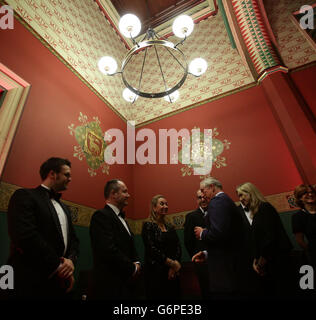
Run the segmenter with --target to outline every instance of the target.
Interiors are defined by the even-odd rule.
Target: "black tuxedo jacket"
[[[75,265],[79,251],[79,242],[74,230],[71,219],[71,214],[68,208],[60,200],[60,203],[66,215],[68,223],[68,244],[64,255],[65,248],[60,223],[55,209],[45,188],[40,186],[34,189],[19,189],[15,191],[10,200],[8,208],[8,228],[10,240],[10,255],[7,263],[14,267],[15,287],[18,291],[18,294],[30,296],[33,294],[43,296],[50,293],[52,282],[58,280],[50,276],[59,267],[61,257],[70,258]]]
[[[94,287],[94,297],[99,299],[102,298],[110,299],[125,298],[132,298],[133,284],[131,280],[135,270],[134,262],[139,261],[134,244],[134,239],[132,231],[130,235],[116,214],[110,206],[106,205],[103,209],[96,211],[93,215],[90,224],[90,234],[93,257]]]
[[[252,225],[250,224],[248,219],[242,206],[240,204],[238,207],[238,211],[242,219],[242,224],[243,232],[242,243],[239,257],[238,261],[239,275],[239,284],[238,286],[241,293],[254,297],[262,292],[262,281],[261,277],[255,272],[253,268],[254,254],[254,238]]]
[[[224,193],[222,193],[211,199],[207,212],[206,219],[206,230],[203,231],[201,239],[205,241],[208,253],[208,261],[210,284],[210,291],[216,293],[229,293],[236,292],[238,289],[237,281],[238,277],[237,269],[237,265],[240,248],[242,241],[242,222],[241,217],[235,204],[229,196]]]
[[[243,250],[245,255],[247,255],[250,260],[252,265],[254,256],[253,251],[253,245],[252,227],[248,219],[242,206],[240,204],[237,208],[240,215],[242,219],[243,235]]]
[[[191,258],[194,254],[195,254],[200,251],[206,250],[206,247],[204,241],[196,239],[194,232],[194,228],[197,226],[204,228],[205,228],[206,224],[204,214],[199,207],[196,210],[187,214],[185,219],[184,228],[184,243],[187,250]]]

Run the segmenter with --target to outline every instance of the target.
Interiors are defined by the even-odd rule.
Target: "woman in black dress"
[[[157,195],[152,198],[151,204],[150,221],[144,223],[142,230],[142,234],[145,250],[145,285],[147,298],[152,299],[176,299],[180,298],[180,284],[179,273],[181,266],[180,262],[181,254],[181,246],[176,231],[173,226],[165,222],[165,217],[168,211],[168,206],[167,201],[163,195]]]
[[[247,182],[237,187],[237,191],[240,201],[250,214],[252,219],[252,243],[254,260],[253,263],[253,268],[258,275],[262,277],[262,294],[268,297],[282,297],[293,294],[293,269],[290,256],[292,245],[282,223],[279,214],[273,206],[267,201],[259,190],[251,183]]]
[[[314,187],[310,185],[303,185],[303,184],[296,187],[294,193],[296,200],[296,204],[302,209],[292,215],[292,230],[295,236],[297,242],[304,251],[306,255],[306,263],[313,266],[315,273],[316,271],[316,192]]]

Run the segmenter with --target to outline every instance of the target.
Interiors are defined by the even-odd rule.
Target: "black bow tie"
[[[247,212],[249,212],[249,208],[248,207],[244,207],[244,211]]]
[[[46,191],[48,192],[50,200],[51,199],[55,199],[53,200],[59,201],[61,197],[62,194],[60,193],[55,192],[53,189],[49,189],[51,190],[45,188]]]
[[[125,212],[121,211],[120,210],[119,216],[123,218],[124,220],[125,218]]]

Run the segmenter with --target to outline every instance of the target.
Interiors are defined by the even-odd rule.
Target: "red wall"
[[[74,136],[70,135],[68,127],[72,124],[76,126],[82,125],[78,119],[80,112],[88,117],[89,122],[93,121],[93,117],[97,116],[101,122],[100,126],[103,132],[110,128],[116,128],[126,131],[126,123],[112,111],[108,107],[38,40],[16,20],[14,30],[0,30],[1,47],[0,54],[0,61],[14,72],[31,84],[31,88],[2,178],[6,182],[25,187],[32,187],[40,184],[39,169],[41,163],[51,156],[67,157],[72,163],[72,182],[62,198],[81,204],[96,208],[104,206],[103,188],[106,180],[118,177],[126,182],[127,186],[132,186],[131,169],[126,165],[115,165],[110,167],[110,175],[105,175],[99,168],[96,176],[91,177],[88,172],[88,165],[85,158],[81,161],[74,156],[74,146],[79,145]],[[133,200],[131,200],[127,212],[133,213]]]
[[[316,65],[313,65],[315,66],[291,73],[291,77],[295,83],[295,84],[301,93],[309,107],[313,113],[316,118],[316,101],[315,96],[316,84],[315,86],[316,80]]]
[[[253,182],[266,196],[292,190],[297,185],[301,183],[301,179],[282,136],[270,110],[268,103],[261,87],[257,86],[251,88],[156,122],[145,127],[155,130],[157,138],[159,129],[167,129],[174,128],[178,130],[185,128],[190,130],[195,127],[212,129],[217,128],[219,135],[215,138],[221,140],[227,139],[231,144],[229,150],[225,150],[221,155],[226,158],[227,167],[217,168],[213,166],[211,175],[217,177],[223,184],[225,191],[236,200],[235,188],[238,184],[248,181]],[[182,177],[181,170],[182,165],[136,165],[133,173],[134,177],[133,187],[137,206],[136,216],[143,218],[148,215],[149,202],[153,195],[160,193],[165,195],[169,203],[169,211],[173,213],[192,209],[196,205],[194,197],[200,181],[200,176],[186,176]]]
[[[72,124],[81,125],[78,119],[80,112],[88,117],[89,122],[96,116],[100,119],[102,132],[115,127],[126,133],[126,123],[111,110],[25,28],[16,21],[14,30],[0,30],[0,37],[2,45],[0,52],[0,61],[32,85],[31,89],[3,175],[3,181],[25,187],[32,187],[40,183],[38,171],[41,163],[51,156],[66,157],[72,161],[73,180],[64,198],[73,202],[97,208],[103,206],[103,188],[107,179],[119,178],[125,181],[132,196],[127,212],[130,217],[143,218],[148,217],[150,201],[153,195],[160,193],[165,195],[169,203],[169,212],[173,213],[193,209],[195,205],[195,192],[199,186],[200,176],[182,176],[181,168],[185,166],[180,164],[174,165],[114,165],[110,167],[110,175],[103,174],[99,168],[96,177],[89,176],[85,158],[81,161],[73,156],[75,148],[78,144],[74,136],[70,136],[68,127]],[[224,190],[236,200],[235,188],[238,184],[248,181],[253,182],[266,196],[291,190],[302,181],[290,153],[270,110],[269,104],[261,86],[248,89],[153,123],[138,129],[149,128],[156,133],[158,147],[159,129],[169,129],[174,128],[178,131],[183,128],[217,129],[219,134],[216,138],[223,142],[226,138],[232,145],[220,155],[226,159],[226,167],[217,168],[213,166],[211,174],[221,180],[224,186]],[[291,74],[294,80],[311,109],[315,112],[315,95],[312,81],[315,77],[315,67]]]

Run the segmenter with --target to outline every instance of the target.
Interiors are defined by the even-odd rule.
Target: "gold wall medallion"
[[[79,121],[83,124],[76,127],[73,123],[68,127],[70,131],[70,135],[75,137],[79,145],[74,147],[74,152],[73,156],[78,158],[80,160],[86,159],[88,166],[88,172],[91,177],[96,176],[98,170],[100,167],[104,174],[109,174],[109,165],[106,164],[104,160],[104,151],[107,145],[103,138],[104,135],[100,126],[100,122],[97,116],[92,119],[95,121],[88,122],[88,117],[84,115],[80,111]]]
[[[227,165],[226,161],[226,157],[222,156],[222,153],[230,148],[231,143],[226,138],[222,141],[217,138],[219,133],[216,127],[212,131],[212,144],[208,146],[204,142],[204,133],[200,129],[200,136],[198,141],[196,142],[200,144],[200,156],[203,158],[207,152],[211,152],[212,154],[211,158],[213,163],[212,166],[217,168],[226,167]],[[185,164],[181,169],[182,177],[187,176],[191,176],[195,167],[202,165],[200,164],[196,164],[193,159],[194,155],[191,154],[191,160],[189,164]],[[182,160],[182,151],[184,147],[181,140],[179,140],[179,145],[180,149],[178,157],[180,162],[184,164]],[[190,135],[190,140],[191,146],[196,143]],[[207,175],[201,176],[201,180],[207,177]],[[200,128],[194,127],[195,130]]]

